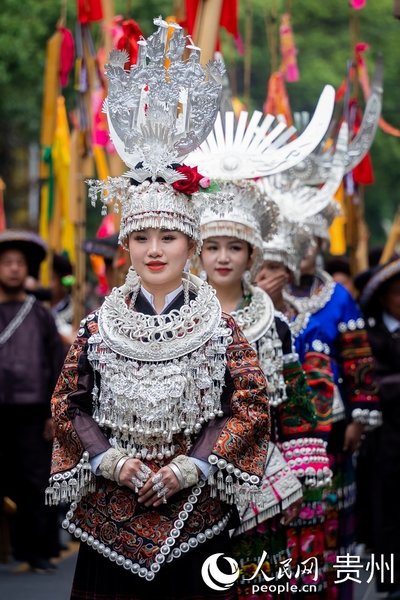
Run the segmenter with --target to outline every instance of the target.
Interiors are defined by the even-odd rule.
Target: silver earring
[[[251,285],[251,281],[252,279],[250,270],[246,270],[243,274],[243,276],[242,278],[245,285],[249,286]]]
[[[207,274],[205,270],[201,270],[199,273],[199,278],[203,281],[207,281]]]
[[[131,297],[130,305],[134,306],[141,286],[141,282],[139,277],[135,269],[131,266],[128,271],[126,277],[125,282],[121,289],[124,295],[132,294]]]
[[[185,278],[183,281],[184,299],[184,304],[188,305],[190,300],[189,292],[189,288],[190,284],[189,283],[189,279]]]

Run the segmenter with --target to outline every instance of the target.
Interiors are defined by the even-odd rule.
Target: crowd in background
[[[44,495],[49,474],[53,431],[50,413],[50,398],[66,354],[76,334],[73,305],[74,276],[72,266],[67,257],[59,255],[52,256],[50,287],[43,287],[40,281],[39,266],[45,257],[45,248],[39,237],[27,231],[0,237],[0,406],[2,429],[0,455],[4,469],[0,488],[1,560],[5,562],[12,558],[28,562],[32,569],[39,571],[52,571],[55,567],[51,560],[60,554],[63,547],[60,541],[60,522],[62,509],[44,505]],[[340,286],[344,286],[357,302],[363,314],[374,359],[373,380],[369,382],[371,389],[376,384],[379,394],[382,423],[377,427],[363,428],[361,442],[354,445],[351,459],[356,469],[357,495],[355,517],[356,542],[363,544],[367,552],[384,555],[397,554],[400,526],[397,508],[397,477],[400,466],[400,411],[399,407],[400,371],[400,260],[395,256],[385,265],[378,264],[380,248],[370,252],[370,269],[352,278],[348,258],[323,256],[325,269]],[[117,235],[103,240],[88,240],[85,244],[85,252],[99,256],[104,260],[108,292],[118,278],[115,262],[118,246]],[[276,292],[277,273],[267,270],[258,278],[259,284],[273,299]],[[88,289],[86,313],[101,305],[103,299],[93,283]],[[21,306],[25,307],[27,313],[22,316],[22,326],[10,332],[8,326]],[[398,579],[392,598],[398,598]],[[270,531],[268,540],[275,537]]]

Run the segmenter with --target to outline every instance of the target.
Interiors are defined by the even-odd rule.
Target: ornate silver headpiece
[[[200,49],[192,45],[187,45],[182,28],[175,24],[168,24],[160,17],[153,22],[158,26],[157,31],[146,40],[138,41],[139,49],[137,62],[128,72],[124,68],[127,58],[127,52],[112,50],[106,70],[109,86],[108,96],[104,104],[111,138],[119,155],[129,169],[121,178],[109,178],[103,182],[89,181],[89,194],[93,202],[99,196],[105,206],[115,201],[122,205],[120,243],[126,246],[126,236],[132,231],[149,227],[165,227],[182,231],[195,239],[200,247],[199,217],[191,197],[198,190],[197,173],[182,172],[179,164],[185,156],[204,141],[212,127],[219,108],[223,67],[217,62],[210,62],[204,69],[199,63]],[[196,185],[188,187],[185,194],[184,184],[174,190],[173,184],[193,177]],[[191,50],[188,60],[182,59],[185,48]],[[174,28],[173,35],[168,40],[167,32],[169,26]],[[209,200],[214,204],[218,198],[215,193]]]
[[[279,217],[277,225],[277,233],[269,240],[263,242],[263,260],[269,260],[283,263],[294,275],[297,279],[300,273],[300,263],[310,244],[310,232],[296,223],[288,221],[285,217]]]
[[[307,228],[311,235],[323,238],[329,239],[328,229],[334,217],[340,213],[340,205],[334,199],[334,195],[338,188],[343,177],[347,152],[347,144],[348,130],[347,125],[343,123],[339,134],[329,176],[323,186],[319,188],[308,186],[296,181],[289,181],[285,177],[265,178],[259,180],[258,184],[264,193],[271,199],[276,202],[283,218]]]
[[[283,120],[270,115],[263,116],[260,111],[255,111],[247,125],[248,112],[242,111],[236,124],[233,112],[226,111],[224,121],[219,112],[213,129],[201,146],[187,157],[186,162],[191,165],[197,165],[204,175],[220,180],[248,179],[269,176],[283,171],[293,166],[305,158],[319,143],[325,134],[330,122],[334,105],[334,89],[329,85],[324,88],[319,100],[313,117],[305,131],[293,141],[288,141],[296,129],[287,126]]]

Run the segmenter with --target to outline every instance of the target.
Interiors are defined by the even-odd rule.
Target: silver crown
[[[263,260],[269,260],[283,263],[298,279],[300,272],[300,263],[310,244],[310,232],[296,223],[288,221],[287,219],[280,217],[277,223],[277,233],[269,240],[263,242]]]
[[[130,169],[126,175],[140,182],[149,177],[155,178],[160,177],[170,183],[182,177],[171,166],[202,143],[211,130],[219,108],[224,70],[222,64],[215,61],[203,68],[199,62],[201,49],[188,44],[180,25],[167,23],[160,18],[153,20],[159,29],[146,40],[138,41],[139,48],[137,63],[127,72],[123,67],[127,59],[126,52],[112,51],[105,71],[109,82],[109,91],[104,106],[108,121],[110,136],[120,157]],[[167,32],[169,26],[175,28],[172,37],[168,41]],[[186,47],[191,53],[186,61],[182,59]]]
[[[122,204],[120,243],[126,247],[127,236],[130,232],[151,227],[165,227],[182,231],[197,241],[198,250],[200,246],[199,216],[191,195],[177,192],[171,184],[187,177],[175,168],[186,155],[202,143],[211,130],[219,108],[224,70],[221,64],[215,61],[203,68],[199,63],[200,49],[188,43],[181,27],[176,24],[168,24],[159,17],[153,21],[158,27],[157,31],[146,40],[140,40],[137,62],[128,72],[124,68],[127,58],[127,52],[112,51],[105,71],[109,82],[108,96],[104,104],[111,138],[119,155],[129,169],[122,177],[109,178],[105,181],[89,181],[89,196],[94,204],[99,197],[106,211],[109,204]],[[215,194],[202,193],[203,201],[215,205],[221,199]],[[169,26],[174,28],[172,36],[168,38],[167,33]],[[190,51],[188,59],[182,60],[185,49]]]

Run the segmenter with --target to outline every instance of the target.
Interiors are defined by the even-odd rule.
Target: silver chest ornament
[[[214,418],[223,416],[220,399],[225,378],[226,362],[226,348],[232,340],[230,329],[221,317],[221,308],[212,288],[199,280],[189,275],[189,285],[197,290],[197,297],[187,305],[163,315],[144,315],[129,308],[126,303],[126,288],[116,288],[105,301],[99,313],[99,332],[89,338],[88,359],[94,370],[100,374],[100,389],[93,389],[94,418],[102,428],[106,428],[112,445],[126,450],[129,455],[143,459],[161,459],[175,454],[174,436],[183,431],[189,446],[194,435],[199,433],[204,423]]]
[[[287,400],[286,386],[283,375],[283,369],[284,361],[282,349],[282,343],[277,332],[274,318],[275,314],[273,302],[264,291],[254,286],[248,286],[251,294],[251,300],[249,306],[231,313],[233,317],[250,343],[257,352],[259,361],[268,382],[268,395],[271,406],[276,406]]]

